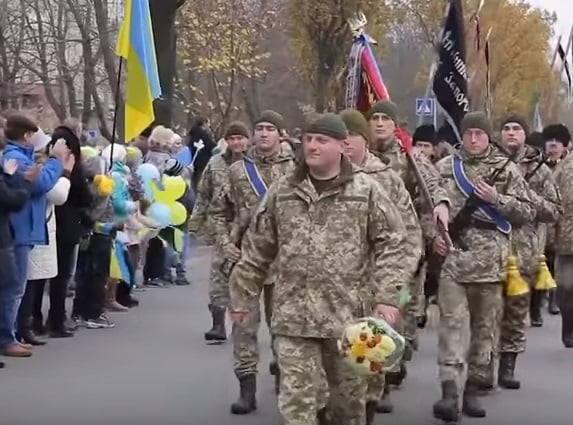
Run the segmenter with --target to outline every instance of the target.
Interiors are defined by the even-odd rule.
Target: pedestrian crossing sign
[[[435,102],[433,98],[416,98],[416,116],[434,116]]]

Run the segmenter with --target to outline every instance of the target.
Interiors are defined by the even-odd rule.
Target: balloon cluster
[[[140,180],[144,191],[144,195],[147,200],[151,202],[148,212],[150,218],[163,227],[180,225],[184,223],[187,217],[187,210],[178,200],[183,196],[186,190],[186,184],[182,177],[162,176],[157,168],[153,164],[146,163],[139,166],[136,171],[136,174]]]

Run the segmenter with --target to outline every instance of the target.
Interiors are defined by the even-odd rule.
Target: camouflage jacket
[[[423,245],[422,230],[409,193],[399,175],[388,165],[381,162],[381,160],[369,152],[360,168],[380,183],[400,213],[408,234],[407,239],[407,248],[405,252],[404,259],[408,264],[404,264],[407,274],[414,275],[423,252]]]
[[[245,169],[244,161],[251,161],[255,164],[260,175],[267,188],[274,182],[294,169],[294,159],[292,150],[288,144],[282,143],[280,151],[276,154],[269,157],[258,156],[254,146],[246,154],[244,159],[231,165],[219,193],[215,198],[210,209],[215,237],[218,244],[223,246],[230,242],[239,247],[243,234],[247,228],[254,212],[260,201],[259,197],[253,188]]]
[[[551,223],[546,225],[545,233],[545,249],[550,251],[554,251],[555,239],[556,227],[556,223]],[[552,161],[548,162],[548,167],[550,168],[554,181],[556,181],[557,173],[560,168],[560,164],[562,163],[562,160],[558,161]]]
[[[505,279],[507,258],[509,250],[509,237],[496,229],[479,228],[475,226],[469,226],[464,231],[461,237],[461,241],[468,246],[468,250],[457,250],[452,252],[446,257],[442,271],[442,276],[447,276],[460,283],[469,283],[500,282]],[[499,195],[498,201],[495,206],[497,212],[515,227],[521,226],[533,221],[535,217],[535,207],[529,195],[529,188],[516,164],[510,163],[494,183]],[[465,173],[472,183],[478,177],[488,178],[494,170],[502,168],[506,162],[507,157],[492,146],[483,157],[469,157],[462,151],[456,154],[462,158]],[[449,156],[438,162],[437,167],[441,177],[441,185],[447,193],[450,204],[450,220],[454,219],[466,202],[466,196],[460,191],[453,177],[453,156]],[[474,214],[474,218],[482,222],[489,220],[478,211]]]
[[[555,180],[562,200],[563,213],[557,222],[555,227],[556,229],[555,233],[554,248],[555,253],[561,255],[573,255],[573,187],[571,184],[573,177],[573,155],[569,154],[563,159],[555,169]]]
[[[381,151],[377,150],[372,151],[373,154],[391,167],[402,179],[408,192],[410,193],[413,204],[419,218],[425,238],[429,240],[433,237],[434,233],[433,225],[431,217],[432,213],[431,209],[424,198],[422,192],[419,188],[415,172],[410,165],[405,154],[397,141],[394,139],[388,143],[387,148]],[[447,196],[440,186],[440,178],[436,168],[423,154],[414,154],[414,158],[434,202],[447,201]]]
[[[197,189],[196,199],[192,214],[189,220],[189,231],[196,234],[199,233],[206,238],[205,242],[211,244],[214,242],[214,228],[210,214],[210,209],[215,199],[216,195],[220,193],[224,185],[228,171],[232,163],[230,152],[215,155],[209,161],[203,173]]]
[[[536,215],[534,220],[514,229],[512,236],[512,246],[516,252],[521,272],[525,278],[533,279],[539,268],[539,256],[544,253],[545,243],[545,223],[555,223],[562,212],[560,196],[549,167],[545,164],[537,168],[543,159],[541,153],[534,148],[526,145],[518,154],[515,160],[524,178],[528,180],[530,190],[529,194],[534,206]]]
[[[363,172],[357,172],[347,159],[343,159],[341,174],[331,187],[319,195],[308,177],[307,170],[303,164],[292,174],[283,178],[271,186],[264,200],[257,210],[243,241],[241,259],[232,272],[230,279],[231,308],[235,311],[254,311],[258,304],[261,290],[272,263],[276,261],[276,271],[271,334],[313,338],[334,338],[339,336],[343,328],[364,312],[365,304],[380,303],[397,306],[399,295],[398,287],[406,284],[401,265],[403,261],[406,241],[406,229],[395,206],[381,186]],[[365,294],[372,294],[372,300],[364,300]]]

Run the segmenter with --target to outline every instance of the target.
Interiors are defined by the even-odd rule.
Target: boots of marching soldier
[[[562,322],[562,343],[567,348],[573,348],[573,290],[564,288],[558,285],[557,290],[557,298],[561,312]]]
[[[501,353],[499,361],[498,378],[498,384],[501,388],[508,389],[520,389],[520,381],[516,380],[514,376],[517,356],[517,353]]]
[[[479,399],[478,394],[478,389],[477,385],[473,383],[470,379],[467,380],[463,396],[462,411],[466,416],[476,418],[482,418],[486,417],[486,411],[482,406]]]
[[[495,362],[494,355],[492,354],[489,361],[484,379],[477,384],[478,392],[482,395],[486,395],[495,390]]]
[[[374,425],[375,417],[377,410],[377,402],[375,401],[368,401],[365,406],[366,412],[366,425]]]
[[[544,291],[531,290],[530,313],[530,321],[532,327],[543,327],[543,319],[541,310],[543,298]]]
[[[225,316],[226,310],[222,308],[209,305],[209,309],[211,313],[212,319],[212,328],[205,333],[204,337],[206,341],[226,341],[227,337],[225,323]]]
[[[458,423],[460,418],[458,389],[455,381],[451,380],[449,381],[445,381],[441,383],[442,393],[442,398],[433,405],[433,416],[437,419],[441,420],[447,423]]]
[[[549,314],[553,315],[557,315],[560,314],[560,310],[557,301],[557,292],[555,288],[554,289],[550,289],[548,292],[548,310]]]
[[[26,344],[34,346],[42,346],[46,344],[46,341],[41,339],[34,333],[32,325],[33,325],[33,318],[29,317],[24,320],[23,323],[19,324],[19,328],[17,334],[18,340]]]
[[[257,410],[256,393],[256,375],[254,374],[239,377],[240,391],[239,399],[231,405],[231,413],[237,415],[245,415]]]
[[[317,417],[318,425],[328,425],[327,418],[327,409],[325,408],[321,409],[317,412]]]
[[[280,371],[278,366],[278,362],[276,358],[273,358],[269,365],[269,370],[270,374],[274,377],[275,391],[275,392],[278,396],[279,393],[280,387]]]
[[[390,384],[386,381],[385,383],[383,395],[381,399],[377,403],[376,408],[376,412],[383,414],[388,414],[393,412],[394,408],[390,395]],[[386,375],[386,379],[387,377],[389,375]]]

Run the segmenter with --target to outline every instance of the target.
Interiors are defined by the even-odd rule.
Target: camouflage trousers
[[[212,258],[210,276],[208,293],[209,297],[209,304],[214,307],[223,309],[227,309],[229,302],[229,282],[225,274],[221,272],[221,267],[225,261],[225,257],[221,247],[217,243],[215,245]]]
[[[499,352],[504,353],[521,353],[525,351],[526,345],[526,339],[527,319],[530,308],[531,292],[520,296],[508,296],[504,294],[503,301],[503,309],[500,322],[499,337]],[[532,276],[526,276],[522,271],[521,276],[529,285],[533,289],[534,279]]]
[[[425,267],[423,264],[417,273],[410,281],[408,287],[411,297],[409,301],[402,310],[403,322],[403,335],[407,341],[411,343],[417,339],[418,325],[418,317],[424,312],[421,309],[422,301],[424,298],[424,287],[423,283],[425,279]]]
[[[256,310],[251,313],[242,325],[233,324],[232,333],[234,364],[234,372],[237,377],[241,377],[247,375],[256,374],[259,359],[258,333],[260,325],[261,313],[259,304]],[[272,314],[272,296],[274,285],[265,285],[263,292],[263,300],[265,319],[268,328],[270,329],[270,325]],[[271,337],[271,347],[275,354],[274,343],[274,338]]]
[[[503,303],[502,286],[500,282],[459,284],[448,276],[442,275],[439,288],[438,303],[440,310],[440,321],[438,335],[438,358],[440,381],[454,380],[460,388],[464,388],[467,373],[467,379],[476,382],[487,382],[490,362],[494,348],[499,315]]]
[[[276,343],[279,368],[281,372],[280,389],[278,400],[279,410],[283,421],[281,425],[317,425],[317,411],[327,407],[328,425],[365,425],[365,396],[366,384],[364,378],[357,375],[344,363],[339,353],[336,340],[291,337],[285,336],[276,336]]]

